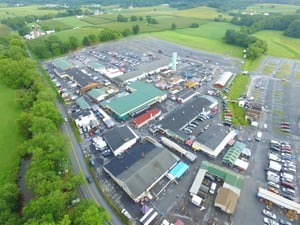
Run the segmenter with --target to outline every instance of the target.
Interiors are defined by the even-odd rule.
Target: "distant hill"
[[[19,5],[23,4],[27,5],[38,4],[60,5],[76,6],[80,5],[89,4],[110,5],[118,4],[123,7],[129,7],[131,6],[136,7],[149,6],[153,6],[161,4],[168,4],[172,7],[179,8],[191,8],[196,6],[205,5],[212,7],[217,8],[222,11],[233,9],[242,9],[249,5],[253,4],[264,3],[285,4],[289,4],[300,5],[300,1],[298,0],[237,0],[185,0],[133,0],[88,0],[55,0],[57,1],[49,0],[0,0],[0,3],[5,3],[11,5]]]

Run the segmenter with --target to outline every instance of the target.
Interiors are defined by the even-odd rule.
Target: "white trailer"
[[[283,166],[279,163],[275,161],[271,160],[270,160],[269,164],[269,168],[274,170],[278,172],[281,171],[282,167]]]

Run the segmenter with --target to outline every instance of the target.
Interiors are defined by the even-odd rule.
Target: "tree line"
[[[95,34],[88,34],[80,40],[74,36],[70,36],[66,41],[62,41],[58,36],[52,35],[36,42],[35,43],[35,39],[33,43],[29,43],[29,47],[36,57],[40,59],[45,59],[62,55],[74,50],[81,46],[90,46],[96,44],[100,42],[104,42],[118,39],[122,37],[125,37],[131,34],[136,34],[140,32],[140,29],[138,25],[133,25],[132,30],[126,29],[120,32],[107,28],[101,30],[98,36]]]
[[[264,41],[253,36],[249,36],[246,32],[236,31],[232,29],[228,29],[225,33],[225,35],[224,39],[226,43],[234,45],[240,46],[246,49],[245,55],[247,59],[254,60],[262,55],[267,52],[268,48],[267,43]]]
[[[7,183],[0,187],[0,220],[2,225],[36,225],[40,224],[55,225],[103,225],[109,220],[109,216],[103,207],[99,207],[89,200],[73,201],[79,197],[76,189],[84,182],[81,176],[73,174],[68,155],[69,144],[67,140],[60,130],[63,120],[55,104],[56,95],[46,84],[43,78],[36,70],[37,63],[26,56],[25,42],[18,36],[12,35],[8,37],[0,39],[1,52],[0,57],[0,83],[19,91],[17,98],[22,111],[20,117],[17,122],[20,134],[26,139],[18,148],[21,156],[29,156],[31,160],[26,173],[25,178],[27,186],[34,193],[34,197],[23,208],[20,199],[20,193],[17,184],[17,176],[15,182]],[[14,54],[17,50],[18,54]]]
[[[247,33],[248,34],[252,34],[258,31],[265,30],[275,30],[284,31],[284,35],[289,36],[289,37],[300,38],[300,14],[294,14],[290,15],[267,15],[269,16],[263,15],[237,15],[232,18],[231,23],[235,24],[236,25],[243,26],[242,28],[243,32]]]

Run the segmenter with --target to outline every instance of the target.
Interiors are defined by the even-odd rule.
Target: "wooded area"
[[[36,70],[36,62],[26,56],[25,42],[18,36],[12,35],[0,40],[1,51],[0,60],[0,82],[11,88],[19,90],[18,99],[20,105],[23,111],[20,118],[17,122],[20,133],[27,139],[19,148],[19,157],[26,156],[31,160],[25,177],[27,186],[34,193],[34,198],[22,208],[22,200],[17,183],[17,177],[15,177],[15,182],[8,183],[0,188],[0,220],[2,225],[13,225],[24,224],[28,225],[47,224],[56,224],[65,225],[72,224],[77,225],[104,224],[110,217],[103,207],[98,207],[93,203],[87,200],[74,203],[73,199],[78,199],[77,186],[83,183],[82,175],[73,175],[69,159],[68,152],[69,144],[59,128],[63,124],[63,120],[55,105],[56,96]]]

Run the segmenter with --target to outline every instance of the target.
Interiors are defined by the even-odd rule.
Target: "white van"
[[[255,141],[261,141],[262,136],[262,132],[260,131],[258,131],[255,139],[257,140]]]
[[[212,194],[214,194],[217,186],[218,185],[214,182],[212,182],[209,193]]]

